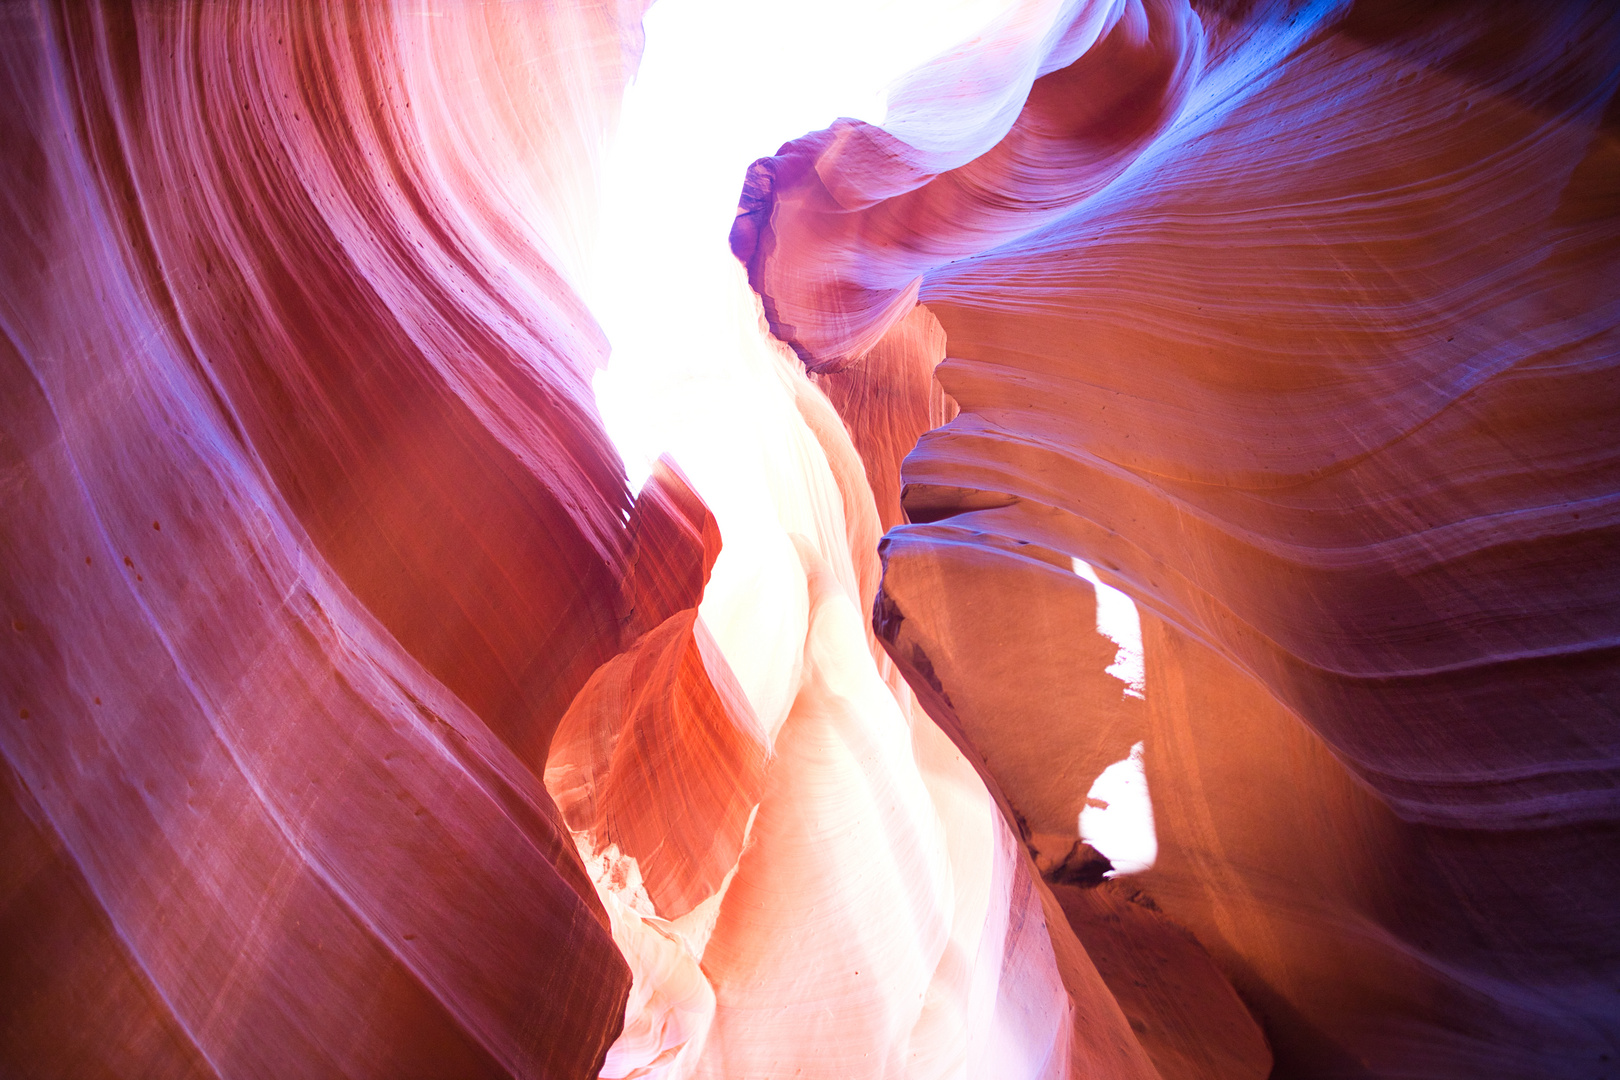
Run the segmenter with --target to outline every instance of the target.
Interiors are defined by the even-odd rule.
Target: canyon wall
[[[537,776],[553,729],[593,670],[617,652],[629,501],[617,455],[598,425],[587,382],[607,346],[572,287],[594,201],[594,162],[639,49],[639,8],[590,4],[400,12],[364,5],[7,4],[0,18],[3,202],[4,538],[4,859],[0,1057],[10,1075],[592,1076],[619,1032],[632,977],[568,832]]]
[[[1040,832],[1074,821],[1095,771],[1141,740],[1158,831],[1158,865],[1133,881],[1204,944],[1263,1021],[1283,1076],[1605,1076],[1619,1048],[1616,684],[1620,259],[1620,146],[1615,125],[1620,23],[1605,4],[1199,4],[1146,0],[1119,6],[1091,49],[1035,81],[1022,112],[991,149],[950,157],[853,121],[789,144],[751,170],[732,240],[777,332],[811,369],[881,394],[880,378],[865,373],[918,297],[945,332],[937,388],[961,409],[903,460],[903,522],[886,534],[876,629],[927,707]],[[1101,590],[1088,576],[1139,605],[1145,657],[1143,701],[1101,670],[1115,651],[1091,627]],[[863,409],[844,409],[858,444],[882,441]]]
[[[1154,1078],[1156,1069],[977,772],[921,712],[864,618],[878,589],[880,513],[850,436],[826,398],[759,325],[757,302],[718,234],[754,409],[769,419],[759,520],[729,535],[673,461],[632,498],[589,389],[609,346],[583,301],[602,154],[642,41],[639,5],[13,5],[3,10],[5,491],[0,936],[0,1070],[26,1076],[929,1076]]]
[[[1620,1050],[1616,649],[1620,22],[1603,4],[1006,0],[979,34],[896,84],[883,127],[843,119],[753,166],[723,261],[732,416],[671,400],[726,436],[704,461],[661,460],[633,495],[590,388],[611,350],[585,301],[604,151],[642,46],[642,3],[237,5],[13,2],[0,7],[0,402],[0,596],[0,1071],[25,1076],[1154,1078],[1606,1076]],[[1106,803],[1092,783],[1122,760],[1144,766],[1157,851],[1124,875],[1078,836]]]

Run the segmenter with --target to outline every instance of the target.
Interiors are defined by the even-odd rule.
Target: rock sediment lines
[[[569,836],[530,763],[594,668],[618,651],[618,590],[626,549],[621,468],[594,415],[585,378],[606,347],[567,281],[579,216],[590,211],[592,158],[635,54],[635,10],[460,9],[410,21],[362,7],[71,4],[7,6],[3,14],[3,278],[4,646],[6,861],[0,1058],[18,1075],[589,1076],[619,1032],[631,977]]]
[[[641,4],[220,5],[14,4],[0,10],[0,490],[0,1071],[31,1076],[1067,1078],[1594,1077],[1619,1060],[1619,633],[1620,20],[1603,5],[1006,0],[979,34],[896,85],[883,128],[843,119],[749,170],[716,304],[745,314],[724,369],[748,422],[631,494],[589,389],[609,346],[578,291],[589,259],[601,154],[641,47]],[[1145,846],[1096,852],[1129,832],[1101,781],[1123,768],[1152,794]]]
[[[923,438],[903,467],[905,524],[889,532],[877,626],[933,713],[977,748],[1011,802],[1047,814],[1049,781],[1032,763],[1106,757],[1143,732],[1162,860],[1142,881],[1169,916],[1193,928],[1260,1013],[1278,1049],[1279,1075],[1583,1076],[1613,1055],[1616,777],[1616,302],[1616,94],[1620,30],[1606,6],[1314,6],[1130,4],[1085,57],[1035,83],[1024,111],[993,150],[936,176],[908,169],[904,146],[855,162],[844,128],[805,138],[753,169],[734,240],[777,330],[813,369],[846,367],[888,329],[892,299],[910,286],[946,331],[946,358],[935,374],[961,415]],[[1146,645],[1146,709],[1134,721],[1106,720],[1117,689],[1098,677],[1070,725],[1002,722],[1047,705],[1042,688],[1083,683],[1085,633],[986,660],[1002,642],[1037,638],[1061,605],[1084,606],[1092,589],[1061,570],[1072,556],[1140,604]],[[870,204],[840,194],[862,185],[887,191]]]

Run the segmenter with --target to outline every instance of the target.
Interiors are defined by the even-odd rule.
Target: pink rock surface
[[[900,464],[924,433],[943,425],[956,416],[956,404],[943,392],[933,374],[945,354],[945,334],[927,307],[919,305],[888,331],[868,353],[835,371],[812,373],[812,379],[839,414],[862,460],[867,484],[872,492],[882,529],[890,529],[905,521],[900,501]]]
[[[6,829],[3,1060],[22,1075],[592,1076],[619,1030],[631,975],[555,808],[526,764],[594,669],[617,651],[626,497],[617,457],[597,425],[585,380],[604,344],[568,283],[578,217],[589,210],[592,158],[636,49],[635,10],[589,7],[451,10],[410,20],[363,8],[77,5],[8,7],[0,37],[4,255],[0,255],[5,482],[3,692]]]
[[[1271,1075],[1273,1061],[1269,1046],[1251,1018],[1248,1009],[1194,937],[1162,915],[1151,899],[1123,882],[1109,882],[1091,889],[1057,883],[1052,888],[1064,911],[1163,1080],[1238,1080],[1245,1077],[1261,1080]]]
[[[770,743],[714,641],[696,610],[719,547],[718,528],[712,516],[676,472],[662,463],[639,495],[631,520],[635,621],[664,614],[661,603],[686,602],[597,671],[573,701],[551,744],[544,779],[572,831],[589,834],[597,851],[611,844],[636,861],[649,897],[661,918],[678,919],[715,894],[739,857],[753,808],[759,804]]]
[[[590,391],[608,344],[578,292],[587,273],[602,152],[641,44],[639,1],[484,5],[229,5],[14,4],[0,11],[0,487],[0,1071],[27,1076],[1069,1078],[1530,1077],[1602,1075],[1616,1049],[1616,438],[1620,21],[1602,5],[1300,5],[1150,0],[1006,0],[977,35],[892,87],[883,128],[844,119],[751,168],[715,300],[733,415],[718,415],[673,381],[669,405],[751,436],[660,464],[633,501]],[[1090,783],[1123,756],[1144,766],[1157,851],[1130,882],[1049,886],[1097,802]]]
[[[777,331],[813,370],[849,370],[920,297],[947,334],[938,380],[962,414],[924,439],[903,466],[905,524],[889,533],[879,626],[926,706],[975,751],[1014,808],[1046,799],[1037,765],[1106,757],[1118,724],[1008,724],[993,687],[1008,687],[1014,715],[1047,685],[1083,684],[1071,639],[1042,650],[1029,623],[1094,591],[1075,576],[1040,568],[1077,557],[1140,604],[1146,640],[1147,772],[1158,799],[1161,864],[1143,880],[1169,916],[1192,928],[1261,1013],[1284,1075],[1581,1076],[1615,1056],[1616,780],[1616,325],[1615,101],[1620,28],[1605,5],[1310,8],[1128,4],[1094,49],[1035,84],[1023,113],[994,149],[937,176],[918,173],[902,145],[857,161],[839,149],[857,135],[847,124],[793,143],[752,170],[733,239]]]
[[[1057,905],[959,754],[952,753],[932,725],[909,726],[871,662],[860,617],[835,575],[808,543],[800,541],[812,597],[805,670],[792,710],[779,734],[757,820],[703,956],[719,1004],[701,1077],[793,1074],[826,1078],[951,1075],[1153,1077],[1154,1070]]]

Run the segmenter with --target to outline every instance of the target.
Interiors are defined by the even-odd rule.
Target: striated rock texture
[[[909,331],[919,296],[947,336],[937,383],[962,411],[904,459],[903,523],[888,532],[876,627],[922,701],[1038,832],[1073,821],[1095,769],[1142,739],[1158,834],[1159,864],[1138,880],[1171,920],[1191,929],[1261,1017],[1283,1076],[1568,1077],[1606,1075],[1620,1059],[1620,742],[1620,431],[1620,105],[1620,19],[1607,3],[1265,4],[1133,0],[1107,9],[1079,52],[1049,49],[1020,113],[986,140],[969,122],[951,154],[948,97],[888,132],[848,120],[789,144],[751,169],[732,239],[775,331],[811,369],[870,388],[838,400],[862,453],[894,441],[863,403],[881,380],[859,372]],[[1139,604],[1146,694],[1133,703],[1101,668],[1112,651],[1089,626],[1099,593],[1082,568]]]
[[[719,547],[719,531],[712,516],[675,470],[663,461],[638,497],[630,525],[633,539],[632,604],[628,650],[601,667],[575,698],[552,742],[545,768],[546,781],[571,829],[591,835],[598,850],[610,844],[636,860],[651,902],[669,919],[685,915],[717,892],[740,853],[750,812],[759,802],[770,741],[696,610]],[[635,630],[656,619],[656,625],[638,634]]]
[[[843,424],[786,350],[756,331],[739,357],[744,399],[770,432],[758,447],[771,474],[768,497],[710,513],[667,461],[658,463],[631,516],[634,570],[625,584],[638,615],[626,620],[627,650],[598,671],[574,700],[553,741],[545,773],[635,976],[623,1034],[607,1055],[602,1077],[736,1077],[1154,1077],[1154,1063],[970,761],[915,706],[863,618],[878,583],[876,501]],[[737,461],[708,462],[711,483]],[[739,269],[731,267],[739,297],[750,296]],[[728,574],[749,588],[715,588]]]
[[[5,241],[0,259],[4,651],[0,667],[0,1072],[25,1076],[977,1077],[1154,1079],[1154,1062],[980,774],[921,711],[865,619],[879,588],[878,537],[899,515],[898,457],[950,408],[930,387],[941,331],[921,312],[885,370],[884,435],[856,446],[827,396],[759,326],[757,302],[718,235],[712,250],[740,314],[738,375],[762,436],[709,466],[746,461],[761,481],[716,508],[667,461],[633,502],[589,394],[607,344],[575,291],[588,253],[599,154],[638,48],[640,8],[597,4],[248,6],[187,3],[12,5],[0,10]]]
[[[1264,1077],[1592,1077],[1620,1058],[1616,539],[1620,19],[1601,3],[1309,4],[1167,0],[1005,0],[978,34],[894,86],[884,128],[843,120],[755,164],[730,241],[708,252],[730,415],[675,378],[667,407],[706,427],[632,499],[590,391],[609,347],[578,292],[591,255],[600,158],[642,43],[640,0],[500,4],[78,3],[0,5],[0,604],[0,1072],[31,1077],[127,1076],[1246,1080]],[[1126,852],[1110,774],[1152,791],[1148,846]]]
[[[598,425],[586,380],[607,347],[571,286],[594,197],[593,162],[638,49],[640,8],[595,4],[396,11],[368,6],[73,3],[0,8],[0,288],[3,482],[0,773],[4,871],[0,876],[0,1072],[28,1076],[590,1076],[620,1031],[631,978],[573,842],[534,771],[576,690],[618,650],[628,502],[618,458]]]

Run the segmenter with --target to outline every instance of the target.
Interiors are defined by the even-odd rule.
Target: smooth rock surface
[[[7,5],[0,28],[0,230],[3,525],[0,754],[6,779],[4,1069],[32,1076],[592,1076],[619,1033],[632,978],[566,829],[528,762],[595,667],[617,651],[626,496],[618,460],[596,421],[585,379],[605,345],[568,282],[580,216],[590,211],[593,157],[637,48],[636,10],[575,6],[452,9],[404,20],[380,9],[176,4]]]
[[[1023,112],[994,149],[937,175],[918,174],[903,145],[857,162],[838,150],[855,136],[838,125],[754,166],[732,240],[777,330],[811,369],[848,369],[920,298],[947,334],[937,381],[962,411],[905,459],[902,525],[889,532],[877,625],[929,712],[976,753],[1013,808],[1050,802],[1038,763],[1103,758],[1113,723],[997,725],[993,686],[1061,686],[1072,676],[1074,637],[1002,657],[1002,642],[1037,637],[1047,611],[1084,587],[1017,554],[1029,546],[1084,563],[1140,606],[1146,654],[1147,772],[1158,807],[1160,864],[1143,879],[1168,916],[1192,928],[1260,1013],[1284,1076],[1599,1076],[1616,1053],[1617,742],[1617,346],[1620,342],[1615,112],[1620,26],[1606,4],[1285,5],[1148,3],[1117,7],[1097,47],[1036,82]],[[839,195],[858,188],[884,192],[868,203]]]

